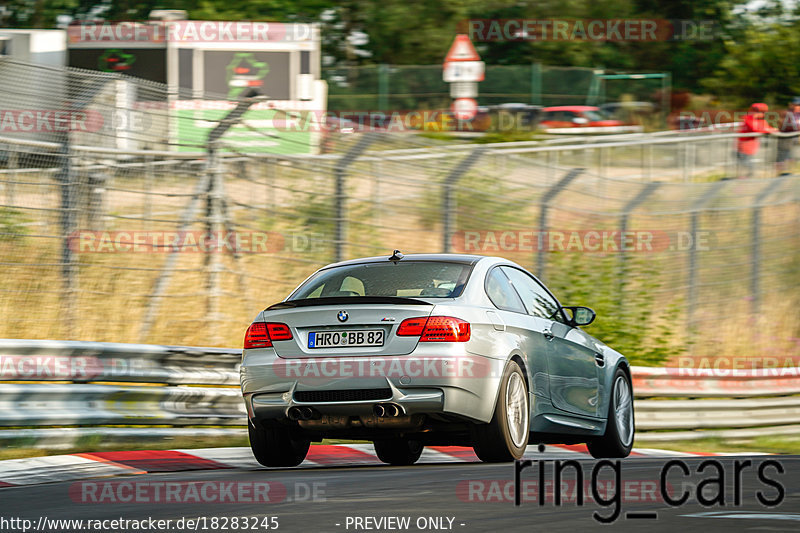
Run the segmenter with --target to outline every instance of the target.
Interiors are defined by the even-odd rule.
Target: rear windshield
[[[318,272],[303,284],[290,296],[289,300],[316,298],[359,296],[411,297],[440,298],[452,298],[460,296],[472,268],[470,264],[447,262],[419,261],[403,261],[395,263],[388,261],[384,263],[370,263],[342,266]]]

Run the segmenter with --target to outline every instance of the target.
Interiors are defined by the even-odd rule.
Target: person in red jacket
[[[758,152],[760,145],[759,136],[751,136],[749,137],[740,137],[737,141],[737,148],[738,174],[740,178],[753,176],[753,156]],[[765,134],[777,131],[765,121],[765,114],[768,110],[767,104],[763,103],[753,103],[748,113],[744,118],[740,133],[758,133]]]

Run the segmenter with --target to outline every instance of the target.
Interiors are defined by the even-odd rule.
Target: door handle
[[[554,337],[554,336],[551,330],[549,329],[544,329],[542,333],[543,333],[543,335],[548,341],[552,341]]]

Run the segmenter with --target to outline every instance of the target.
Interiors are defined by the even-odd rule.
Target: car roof
[[[573,106],[558,106],[548,107],[544,108],[544,111],[596,111],[600,109],[595,106],[575,105]]]
[[[483,259],[487,259],[487,256],[468,254],[436,253],[430,254],[410,254],[404,255],[400,261],[437,261],[454,262],[468,264],[474,264]],[[386,255],[360,258],[339,262],[327,265],[320,270],[325,269],[348,265],[385,262],[389,261],[390,253]]]

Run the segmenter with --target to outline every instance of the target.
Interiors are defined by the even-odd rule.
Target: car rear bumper
[[[397,405],[404,415],[411,417],[424,414],[456,415],[478,422],[488,422],[492,418],[500,381],[506,362],[502,360],[472,355],[462,357],[409,355],[385,359],[354,357],[340,357],[326,367],[311,359],[293,360],[288,371],[285,359],[278,358],[273,349],[246,350],[240,372],[242,390],[249,418],[259,420],[273,420],[290,419],[290,410],[295,407],[311,407],[317,417],[355,416],[362,417],[373,416],[375,404],[386,403]]]

